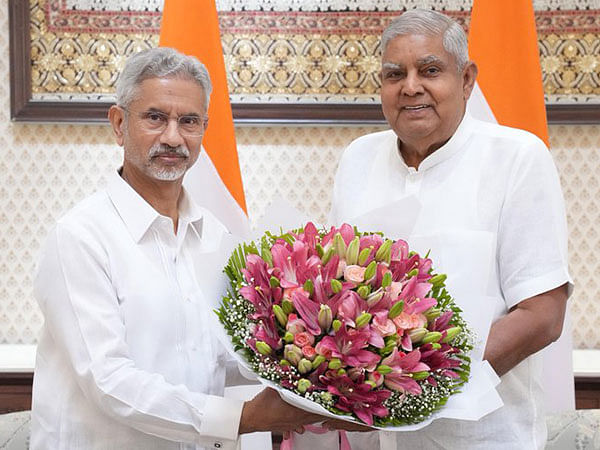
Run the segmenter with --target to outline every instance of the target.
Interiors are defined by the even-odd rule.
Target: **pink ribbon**
[[[340,450],[352,450],[345,431],[341,430],[338,431],[340,440]],[[305,425],[304,427],[306,431],[316,434],[323,434],[332,431],[322,426],[310,425]],[[293,450],[293,446],[294,436],[297,433],[290,433],[290,437],[283,440],[280,446],[280,450]]]

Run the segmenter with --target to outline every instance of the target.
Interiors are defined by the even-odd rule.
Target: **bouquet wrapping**
[[[388,429],[417,429],[436,417],[470,416],[459,409],[458,414],[440,414],[448,400],[462,390],[472,371],[470,355],[475,337],[445,286],[446,275],[434,273],[432,260],[411,250],[406,241],[387,239],[379,233],[362,233],[347,224],[319,230],[310,221],[303,228],[278,234],[266,233],[256,242],[239,244],[224,269],[231,285],[216,312],[238,361],[266,384],[275,387],[297,406],[324,414]],[[474,383],[467,404],[495,393],[490,383]],[[474,367],[479,372],[486,372],[479,361]]]

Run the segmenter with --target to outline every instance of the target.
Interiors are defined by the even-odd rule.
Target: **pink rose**
[[[411,314],[407,314],[406,312],[402,312],[402,313],[393,319],[394,324],[400,329],[406,330],[423,327],[427,322],[427,320],[423,314],[419,313]]]
[[[301,348],[303,348],[306,346],[311,346],[314,342],[315,338],[310,333],[306,332],[302,331],[304,332],[299,332],[295,334],[294,339],[294,344]]]
[[[305,345],[307,346],[302,347],[302,354],[303,354],[305,358],[309,359],[311,362],[316,357],[317,353],[315,349],[315,348],[310,345]]]
[[[361,283],[364,279],[364,274],[367,268],[356,265],[348,265],[344,270],[344,276],[345,280],[357,284]]]

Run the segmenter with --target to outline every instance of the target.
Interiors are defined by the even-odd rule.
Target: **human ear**
[[[478,69],[476,65],[473,61],[468,61],[462,71],[463,87],[464,99],[466,102],[469,98],[474,87],[478,72]]]
[[[110,107],[108,114],[108,118],[110,122],[116,141],[119,146],[123,146],[124,142],[124,128],[126,125],[125,121],[124,110],[120,107],[116,105]]]

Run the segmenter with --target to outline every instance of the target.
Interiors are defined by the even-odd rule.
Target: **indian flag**
[[[213,90],[208,112],[209,124],[203,140],[203,146],[206,151],[201,152],[197,162],[188,172],[184,184],[199,205],[204,206],[216,215],[232,233],[244,237],[248,237],[249,227],[246,212],[246,205],[238,158],[234,127],[221,42],[217,10],[215,0],[165,0],[163,12],[159,45],[174,48],[185,54],[195,56],[207,67],[213,86]]]

